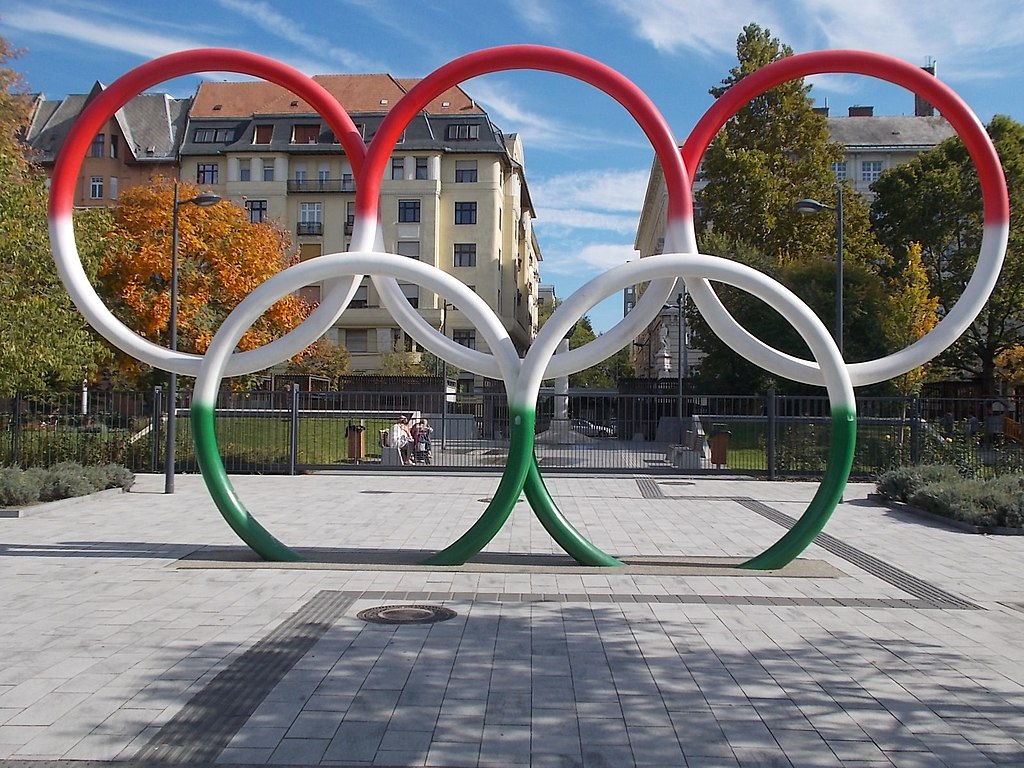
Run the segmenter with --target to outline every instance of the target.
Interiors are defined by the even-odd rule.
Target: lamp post
[[[837,202],[835,207],[830,206],[813,199],[803,199],[794,203],[794,209],[798,212],[806,215],[815,214],[823,210],[835,211],[837,219],[837,244],[835,306],[836,321],[834,337],[840,354],[844,355],[843,330],[843,263],[844,259],[843,232],[843,184],[836,184]]]
[[[684,424],[684,377],[688,375],[688,350],[685,337],[686,333],[684,314],[684,310],[686,294],[684,285],[684,291],[677,293],[677,303],[663,305],[667,309],[675,309],[677,313],[677,355],[676,359],[677,379],[677,397],[680,438],[682,444],[685,431]]]
[[[180,200],[178,194],[178,183],[175,181],[172,211],[172,240],[169,325],[169,349],[176,352],[177,346],[178,278],[179,216],[180,205],[192,204],[203,207],[211,206],[221,202],[222,198],[214,193],[203,193],[185,200]],[[171,370],[168,380],[168,417],[166,435],[165,481],[164,494],[174,494],[175,457],[176,449],[176,423],[177,373]]]

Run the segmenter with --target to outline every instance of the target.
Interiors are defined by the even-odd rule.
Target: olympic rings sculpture
[[[421,80],[388,113],[368,148],[345,110],[317,82],[280,62],[248,52],[220,49],[184,51],[152,60],[126,73],[90,102],[76,121],[58,157],[51,182],[49,223],[54,259],[69,294],[90,323],[116,347],[155,367],[196,377],[192,414],[197,457],[210,494],[226,522],[261,558],[291,561],[299,557],[254,519],[232,488],[220,455],[215,432],[215,401],[223,377],[264,369],[296,355],[330,328],[348,305],[364,275],[370,275],[388,312],[422,347],[458,367],[505,382],[510,411],[509,458],[494,497],[471,529],[425,562],[448,565],[463,564],[498,534],[523,491],[545,529],[566,552],[585,565],[620,565],[619,561],[584,538],[561,513],[543,483],[534,453],[535,411],[541,380],[566,375],[594,365],[628,344],[651,322],[682,279],[713,330],[744,357],[781,376],[826,387],[832,408],[832,450],[822,483],[796,525],[771,546],[742,564],[742,568],[778,569],[799,555],[822,529],[841,498],[852,465],[856,424],[853,387],[897,376],[931,359],[954,341],[980,312],[998,277],[1009,236],[1009,203],[1000,161],[979,120],[950,88],[908,63],[875,53],[841,50],[800,54],[777,61],[744,78],[711,107],[679,150],[664,117],[636,85],[603,64],[570,51],[533,45],[513,45],[477,51],[453,60]],[[764,274],[726,259],[698,253],[692,215],[691,175],[716,132],[746,101],[789,79],[829,72],[863,74],[905,86],[937,107],[962,138],[979,172],[986,223],[977,268],[959,301],[927,336],[889,357],[847,366],[823,324],[797,296]],[[340,140],[357,177],[356,216],[350,252],[330,254],[290,267],[256,288],[225,320],[204,357],[168,350],[144,340],[114,318],[89,284],[76,249],[71,219],[75,183],[90,142],[106,121],[135,95],[167,79],[204,71],[227,71],[260,77],[290,90],[317,110]],[[589,83],[618,101],[635,119],[651,143],[664,172],[668,195],[665,253],[616,267],[586,283],[557,308],[522,359],[499,320],[478,294],[436,267],[385,252],[379,218],[380,184],[389,158],[409,120],[445,90],[477,75],[518,68],[555,72]],[[780,312],[805,339],[815,361],[795,359],[766,345],[739,325],[717,298],[709,281],[723,282],[750,292]],[[309,283],[326,280],[328,287],[317,310],[291,332],[259,349],[233,352],[242,335],[275,301]],[[455,302],[486,339],[490,354],[460,346],[429,325],[405,300],[397,280],[417,283]],[[588,309],[625,286],[650,280],[649,286],[630,314],[606,333],[578,349],[554,355],[559,341]]]

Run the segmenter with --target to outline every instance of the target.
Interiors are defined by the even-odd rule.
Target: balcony
[[[298,222],[296,226],[296,231],[297,235],[323,235],[323,222]]]
[[[354,181],[350,179],[304,180],[294,180],[287,180],[287,192],[319,193],[340,193],[344,192],[353,193],[356,191]]]

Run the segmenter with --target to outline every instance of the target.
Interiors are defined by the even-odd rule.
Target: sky
[[[1024,122],[1024,4],[1018,0],[929,0],[702,0],[491,0],[485,3],[459,3],[436,0],[307,0],[301,3],[260,0],[130,0],[5,0],[0,11],[0,34],[23,53],[12,64],[23,75],[27,89],[54,98],[88,91],[96,80],[107,84],[146,60],[178,50],[210,46],[242,49],[273,57],[309,74],[388,73],[398,77],[422,77],[455,57],[485,47],[521,43],[556,46],[589,56],[621,72],[647,93],[681,142],[713,100],[707,90],[719,83],[736,63],[736,39],[746,24],[756,22],[798,53],[833,48],[855,48],[888,54],[921,66],[935,61],[938,77],[952,87],[985,123],[996,113]],[[607,96],[580,82],[555,74],[515,71],[482,76],[462,85],[504,132],[519,132],[525,146],[527,179],[537,216],[535,226],[542,253],[541,282],[553,284],[561,300],[603,270],[638,257],[633,245],[654,151],[629,115]],[[829,105],[833,116],[844,115],[850,105],[873,105],[877,116],[913,114],[913,94],[867,77],[824,75],[808,79],[818,105]],[[615,294],[589,312],[595,331],[605,331],[622,317],[622,297]],[[198,77],[178,79],[155,89],[180,97],[193,95]],[[240,78],[211,72],[209,79]]]

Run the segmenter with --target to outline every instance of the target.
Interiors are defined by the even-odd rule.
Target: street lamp
[[[172,214],[172,239],[169,330],[169,349],[176,352],[177,346],[178,275],[179,219],[179,208],[183,205],[192,204],[202,207],[208,207],[221,202],[222,198],[214,193],[203,193],[185,200],[180,200],[178,194],[178,183],[175,181]],[[177,373],[171,370],[168,381],[168,420],[166,434],[165,484],[164,494],[174,494],[176,436]]]
[[[843,244],[843,185],[839,183],[836,187],[837,193],[837,203],[835,207],[829,206],[812,199],[802,199],[794,203],[794,209],[799,213],[807,215],[815,214],[823,210],[834,211],[837,217],[837,245],[835,307],[836,320],[834,337],[840,354],[844,355],[843,330],[843,263],[844,259]]]
[[[685,339],[686,331],[684,322],[684,309],[686,294],[684,285],[683,291],[677,294],[677,303],[664,305],[664,309],[677,309],[677,356],[676,360],[677,376],[677,395],[680,436],[680,443],[683,443],[684,433],[684,376],[688,375],[687,343]]]

